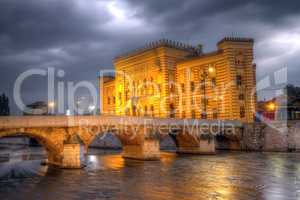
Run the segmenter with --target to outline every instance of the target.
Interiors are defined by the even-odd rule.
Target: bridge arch
[[[110,140],[110,144],[108,146],[113,148],[114,147],[118,147],[122,148],[123,145],[121,140],[118,133],[117,135],[115,132],[107,131],[102,131],[98,132],[90,133],[88,137],[87,138],[87,134],[79,134],[79,135],[83,142],[84,143],[85,153],[88,153],[88,149],[94,146],[91,146],[96,143],[95,142],[99,143],[96,145],[102,145],[107,146],[104,144],[106,143],[108,138]],[[111,143],[116,143],[116,146],[112,146],[114,145]]]
[[[43,131],[36,129],[14,129],[12,130],[0,130],[0,139],[2,138],[14,136],[23,136],[37,140],[39,144],[43,146],[46,151],[47,155],[47,159],[49,163],[56,165],[60,165],[62,159],[63,141],[59,142],[58,139],[55,143],[51,137],[47,137],[47,133],[44,133]]]
[[[176,141],[176,136],[171,133],[167,133],[169,134],[160,134],[159,138],[160,146],[160,150],[168,150],[166,151],[173,150],[177,150],[178,146],[177,139]]]

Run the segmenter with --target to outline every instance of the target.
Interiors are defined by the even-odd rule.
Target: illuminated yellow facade
[[[115,114],[115,84],[114,77],[110,76],[103,76],[105,77],[101,77],[99,81],[100,93],[101,91],[100,97],[101,107],[102,113],[109,114]]]
[[[115,97],[114,112],[118,115],[147,116],[158,117],[194,118],[201,119],[226,119],[239,120],[247,122],[253,121],[254,117],[256,100],[255,89],[255,67],[253,64],[253,40],[246,38],[225,38],[217,44],[218,50],[208,53],[202,53],[201,49],[180,43],[168,40],[161,40],[150,44],[142,49],[137,50],[125,55],[119,56],[114,61],[115,71],[115,79],[103,84],[101,87],[106,88],[114,84],[114,90],[109,88],[108,92],[103,92],[102,111],[111,110],[112,105],[108,105],[106,100],[108,95]]]

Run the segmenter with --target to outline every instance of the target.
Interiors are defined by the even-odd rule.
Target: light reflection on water
[[[162,161],[152,161],[148,162],[129,160],[125,160],[121,157],[120,152],[112,151],[94,151],[87,158],[87,167],[82,170],[62,170],[40,165],[41,160],[37,160],[9,163],[0,163],[0,199],[25,199],[48,199],[62,200],[67,199],[114,199],[131,200],[140,199],[151,200],[162,199],[171,200],[226,199],[297,199],[297,191],[300,191],[300,159],[299,154],[258,153],[222,152],[215,156],[178,156],[173,153],[162,153]]]

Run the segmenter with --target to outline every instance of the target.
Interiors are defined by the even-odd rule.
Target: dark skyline
[[[141,46],[150,41],[166,38],[196,45],[200,43],[204,45],[204,53],[214,50],[217,42],[225,36],[251,37],[255,39],[255,62],[257,66],[257,78],[259,79],[283,67],[288,66],[288,82],[293,84],[300,85],[298,77],[300,73],[298,55],[300,55],[300,1],[272,1],[268,0],[246,1],[230,0],[221,2],[216,0],[208,1],[190,0],[186,1],[176,0],[153,1],[129,0],[110,1],[102,0],[68,0],[64,1],[54,0],[0,0],[0,57],[1,77],[0,82],[1,86],[0,91],[8,94],[13,105],[12,93],[14,82],[21,73],[29,69],[35,68],[44,69],[51,67],[64,70],[66,74],[60,81],[92,81],[96,86],[98,71],[102,69],[113,69],[112,61],[115,56]],[[34,77],[25,83],[22,94],[26,103],[46,99],[46,79],[41,77]],[[13,113],[17,113],[16,106],[11,105]]]

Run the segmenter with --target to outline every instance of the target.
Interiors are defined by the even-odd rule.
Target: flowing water
[[[213,199],[267,199],[271,200],[284,199],[300,199],[300,154],[294,153],[289,154],[281,153],[256,153],[234,152],[221,152],[213,156],[178,156],[174,153],[162,153],[162,161],[144,161],[124,160],[121,156],[119,151],[92,150],[87,157],[87,167],[81,170],[64,170],[40,165],[43,157],[39,157],[40,149],[36,148],[28,153],[32,155],[36,152],[36,156],[21,156],[0,162],[0,200],[10,199],[63,200],[76,199],[80,200],[91,199],[146,200],[190,200]]]

